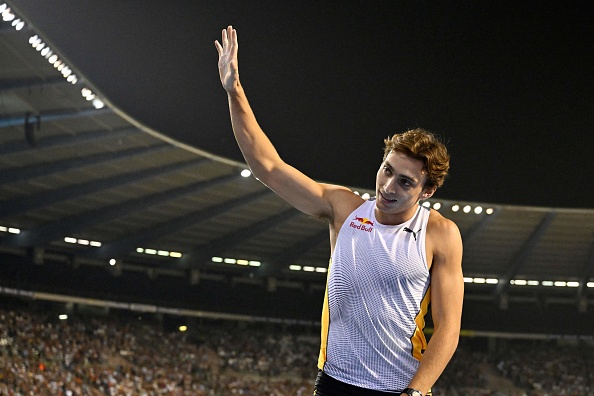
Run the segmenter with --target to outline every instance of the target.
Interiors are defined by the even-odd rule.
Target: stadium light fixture
[[[214,257],[211,257],[211,261],[215,263],[222,263],[235,265],[246,266],[256,267],[260,267],[262,264],[260,261],[256,260],[243,259],[231,258],[225,258],[216,256],[212,256]]]
[[[12,13],[12,11],[10,7],[9,6],[8,8],[6,4],[3,4],[3,6],[2,17],[3,21],[8,22],[13,21],[16,17],[14,13]]]

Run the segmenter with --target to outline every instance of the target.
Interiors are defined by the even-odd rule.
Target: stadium
[[[321,312],[329,260],[328,226],[292,208],[252,176],[244,163],[180,141],[144,124],[115,104],[85,74],[26,14],[30,3],[0,2],[0,193],[0,395],[311,395],[316,372]],[[438,198],[438,194],[424,203],[456,222],[463,237],[465,294],[460,345],[449,366],[434,387],[433,394],[511,396],[594,395],[594,209],[503,204]],[[363,198],[375,195],[374,190],[350,185]],[[425,331],[430,338],[432,326],[430,313]]]

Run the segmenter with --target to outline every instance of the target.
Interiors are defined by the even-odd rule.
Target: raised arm
[[[341,195],[348,195],[350,201],[356,196],[344,187],[330,185],[318,183],[283,161],[272,144],[259,125],[246,97],[239,78],[237,54],[238,49],[237,31],[230,26],[222,32],[222,43],[215,42],[219,57],[218,64],[221,83],[227,92],[232,125],[235,136],[242,153],[253,174],[257,178],[290,204],[304,213],[321,218],[333,219],[338,205],[345,200],[339,199]]]

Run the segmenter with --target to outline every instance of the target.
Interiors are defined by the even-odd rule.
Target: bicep
[[[440,244],[434,254],[434,260],[431,272],[431,297],[432,315],[434,323],[436,327],[448,324],[459,328],[462,311],[462,307],[464,290],[464,285],[462,269],[462,243],[459,231],[455,224],[449,222],[447,226],[442,229],[440,233]]]

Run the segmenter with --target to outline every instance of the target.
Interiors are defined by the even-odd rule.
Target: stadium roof
[[[103,266],[118,271],[141,271],[153,276],[176,273],[188,280],[228,277],[269,286],[272,278],[277,288],[301,282],[323,290],[329,256],[328,225],[300,213],[278,198],[253,177],[240,175],[246,166],[174,140],[139,123],[112,104],[84,73],[70,65],[67,57],[19,14],[13,20],[0,22],[0,249],[7,255],[28,255],[35,263],[50,258],[71,266]],[[463,266],[467,282],[466,300],[496,301],[502,306],[515,299],[539,303],[542,299],[579,306],[582,311],[594,302],[594,210],[533,207],[432,199],[430,204],[458,224],[465,245]],[[374,193],[352,185],[359,194]]]

